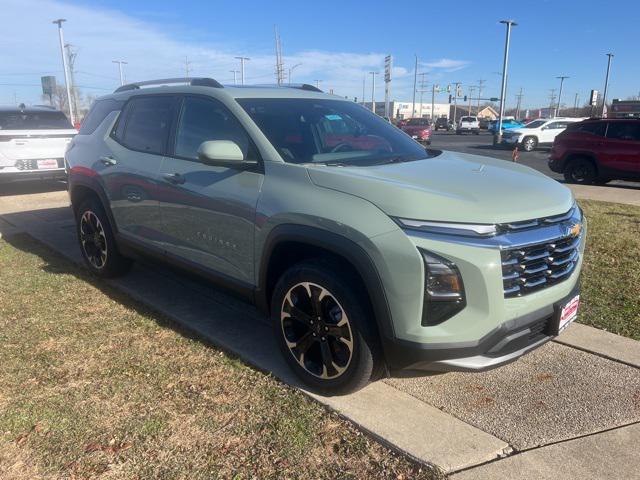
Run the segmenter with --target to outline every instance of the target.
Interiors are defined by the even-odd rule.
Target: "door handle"
[[[103,156],[99,158],[99,159],[102,164],[106,166],[112,166],[117,164],[117,160],[111,156]]]
[[[180,184],[184,184],[186,180],[184,176],[178,173],[173,173],[171,174],[166,174],[164,175],[164,179],[169,182],[176,185]]]

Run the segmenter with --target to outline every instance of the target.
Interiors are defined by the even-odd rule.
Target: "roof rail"
[[[145,86],[171,84],[175,84],[179,83],[188,84],[194,86],[207,86],[217,88],[224,88],[223,85],[214,79],[203,77],[201,78],[173,78],[153,80],[144,81],[123,85],[116,89],[114,93],[139,89],[140,87]]]

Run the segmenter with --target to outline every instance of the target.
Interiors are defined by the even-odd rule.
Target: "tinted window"
[[[411,118],[407,123],[407,125],[416,126],[428,126],[430,123],[428,119],[424,118]]]
[[[569,122],[553,122],[547,125],[548,130],[549,129],[563,129],[568,127]]]
[[[183,158],[198,159],[197,150],[203,142],[213,140],[231,140],[238,144],[246,158],[255,157],[255,153],[249,153],[250,140],[244,129],[238,121],[223,104],[215,100],[196,97],[185,97],[176,135],[175,155]]]
[[[572,123],[568,126],[566,131],[571,133],[576,132],[585,133],[600,136],[605,136],[606,124],[605,122],[595,122],[591,121],[589,122],[584,122]]]
[[[607,131],[607,138],[632,141],[640,141],[640,121],[634,121],[632,122],[610,122]]]
[[[54,129],[72,129],[73,127],[65,115],[59,111],[23,112],[17,111],[4,111],[0,112],[0,130],[31,130]]]
[[[132,99],[129,105],[122,140],[123,144],[132,149],[150,153],[162,154],[165,152],[169,133],[175,114],[177,99],[171,96],[146,96]]]
[[[526,124],[524,128],[528,128],[533,129],[541,127],[547,121],[545,120],[536,120]]]
[[[96,129],[110,113],[121,109],[124,102],[111,99],[107,99],[103,100],[99,100],[94,103],[91,109],[82,123],[78,134],[83,134],[88,135],[94,132]]]
[[[476,121],[476,117],[462,117],[461,120],[463,122],[474,122]]]
[[[423,159],[429,156],[423,147],[395,127],[363,107],[352,102],[326,99],[291,99],[238,99],[238,103],[245,109],[285,161],[295,163],[319,162],[355,165],[366,165]]]

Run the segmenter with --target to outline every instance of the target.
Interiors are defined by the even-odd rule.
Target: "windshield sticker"
[[[332,121],[338,121],[342,120],[342,117],[340,115],[334,114],[327,114],[329,115],[325,115],[325,118]]]

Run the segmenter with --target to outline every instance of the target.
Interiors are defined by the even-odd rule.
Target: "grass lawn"
[[[588,227],[587,247],[585,255],[582,277],[582,290],[580,322],[640,341],[640,207],[610,203],[591,201],[579,201],[587,217]]]
[[[361,434],[348,423],[289,387],[180,331],[157,314],[102,284],[26,235],[0,241],[0,475],[1,479],[72,478],[144,479],[279,478],[360,478],[427,479],[439,476],[429,468],[421,468]]]

